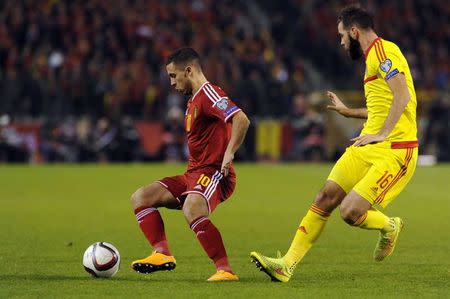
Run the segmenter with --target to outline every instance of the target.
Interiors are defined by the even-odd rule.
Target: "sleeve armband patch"
[[[399,73],[398,69],[395,69],[393,70],[385,76],[385,80],[388,80]]]
[[[240,109],[236,106],[232,106],[232,107],[225,111],[224,113],[224,117],[228,117],[229,116],[237,110]]]

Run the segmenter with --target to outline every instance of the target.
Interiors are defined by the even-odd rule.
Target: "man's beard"
[[[349,35],[350,42],[350,46],[348,51],[349,55],[352,60],[358,60],[362,57],[363,53],[360,43],[355,39],[354,39],[350,36]]]
[[[181,91],[182,94],[186,96],[192,96],[192,85],[188,83],[186,83],[186,87]]]

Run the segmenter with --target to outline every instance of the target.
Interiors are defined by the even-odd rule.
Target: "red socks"
[[[153,247],[155,251],[167,255],[171,255],[168,246],[165,234],[164,225],[163,221],[160,214],[158,210],[154,208],[142,207],[134,211],[140,227],[146,238]]]
[[[207,217],[202,216],[194,220],[190,225],[191,229],[193,230],[202,246],[207,254],[214,262],[216,266],[217,270],[222,270],[233,273],[229,264],[227,255],[223,243],[220,233],[217,229]]]
[[[217,270],[222,270],[233,273],[229,264],[227,256],[220,233],[217,229],[207,217],[202,216],[194,220],[190,225],[208,256],[213,260]],[[154,208],[142,207],[134,211],[140,227],[145,236],[154,249],[156,251],[166,255],[171,255],[167,242],[164,229],[164,224],[158,210]]]

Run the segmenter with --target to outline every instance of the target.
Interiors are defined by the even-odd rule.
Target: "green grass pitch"
[[[335,211],[321,237],[299,266],[291,282],[287,284],[273,283],[249,261],[249,252],[255,249],[274,256],[277,250],[286,251],[301,219],[327,176],[332,164],[259,165],[237,164],[238,180],[236,191],[230,200],[220,206],[211,217],[221,232],[233,267],[242,280],[237,283],[208,283],[204,281],[214,272],[214,268],[186,223],[181,212],[162,209],[169,243],[177,259],[177,268],[171,272],[155,273],[147,276],[136,273],[129,267],[131,260],[146,256],[151,250],[139,229],[129,202],[130,194],[140,186],[167,175],[173,175],[184,171],[184,165],[138,164],[134,165],[113,165],[0,166],[0,298],[219,298],[297,298],[301,297],[358,298],[399,298],[448,297],[450,293],[450,231],[449,227],[450,209],[449,185],[450,181],[450,164],[427,168],[419,168],[404,192],[385,210],[387,214],[401,216],[406,223],[394,255],[380,264],[372,261],[372,252],[378,237],[377,233],[347,226]],[[109,241],[119,249],[122,259],[121,269],[113,279],[93,279],[84,272],[81,261],[84,250],[95,241]]]

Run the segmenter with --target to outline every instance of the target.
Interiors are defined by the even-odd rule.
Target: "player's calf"
[[[190,224],[190,228],[195,234],[200,243],[207,254],[214,263],[218,271],[222,270],[230,273],[234,275],[228,261],[227,255],[220,232],[208,218],[208,209],[205,198],[203,196],[196,194],[189,194],[189,195],[184,204],[183,209],[186,219]]]
[[[141,230],[150,244],[156,252],[171,256],[167,241],[165,234],[164,224],[160,214],[156,207],[161,206],[172,206],[177,204],[176,200],[170,192],[161,184],[156,182],[138,189],[131,197],[131,201],[134,209],[135,216]]]

